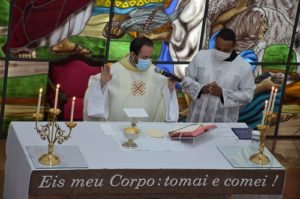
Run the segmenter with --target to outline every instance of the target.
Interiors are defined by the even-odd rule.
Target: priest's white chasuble
[[[96,120],[119,121],[128,121],[130,120],[126,115],[122,108],[143,108],[148,113],[149,117],[147,118],[141,119],[141,121],[154,121],[158,122],[169,121],[177,121],[179,113],[178,103],[175,90],[171,93],[168,87],[167,78],[159,74],[154,72],[154,65],[151,65],[149,69],[145,71],[140,71],[128,61],[128,56],[116,63],[112,64],[111,69],[112,79],[101,89],[100,82],[101,73],[91,77],[89,81],[89,85],[85,95],[84,110],[84,120]]]

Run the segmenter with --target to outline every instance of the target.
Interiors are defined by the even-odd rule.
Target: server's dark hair
[[[236,36],[234,31],[228,28],[223,28],[219,33],[217,36],[217,38],[222,38],[223,40],[232,41],[235,45],[236,41]]]

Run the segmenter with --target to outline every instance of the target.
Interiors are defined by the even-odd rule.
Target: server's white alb
[[[184,91],[188,92],[193,99],[190,108],[189,114],[187,120],[189,122],[237,122],[238,118],[239,108],[244,104],[251,102],[254,93],[255,87],[254,79],[249,65],[242,57],[238,56],[232,61],[221,61],[217,60],[214,53],[214,49],[210,50],[200,50],[186,69],[186,75],[182,83]],[[202,87],[215,81],[222,89],[224,103],[221,102],[221,98],[219,97],[203,94],[198,99],[197,97]]]

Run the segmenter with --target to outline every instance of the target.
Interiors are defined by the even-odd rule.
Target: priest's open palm
[[[110,67],[106,64],[105,63],[101,70],[101,77],[100,81],[102,89],[105,85],[106,85],[106,83],[112,79],[112,75],[110,71]]]

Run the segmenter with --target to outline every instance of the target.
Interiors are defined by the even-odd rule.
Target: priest
[[[155,65],[151,64],[151,59],[153,52],[153,45],[152,41],[144,37],[140,37],[133,40],[130,45],[130,54],[126,56],[118,62],[114,64],[110,67],[106,65],[103,68],[101,73],[90,77],[88,88],[85,95],[84,104],[84,120],[93,121],[97,120],[102,121],[127,121],[129,120],[122,108],[142,108],[147,112],[149,117],[142,121],[157,122],[171,121],[175,122],[178,120],[179,112],[178,103],[175,88],[175,82],[159,74],[154,72]]]
[[[216,40],[216,44],[215,49],[205,50],[199,51],[186,69],[185,76],[182,83],[183,89],[193,98],[189,109],[189,113],[187,119],[188,122],[237,122],[240,107],[245,104],[250,103],[254,95],[255,85],[250,65],[240,56],[235,53],[234,48],[236,40],[235,33],[231,30],[227,28],[223,28],[220,32]]]

